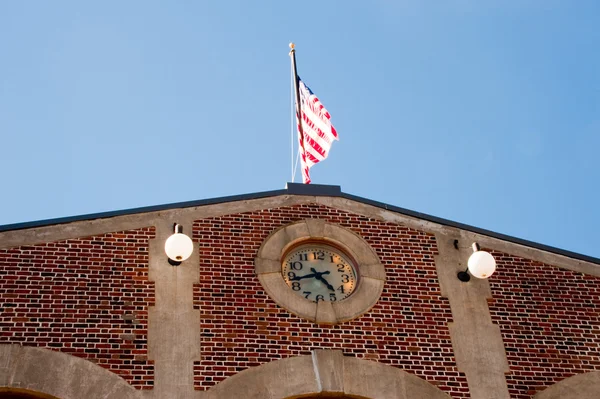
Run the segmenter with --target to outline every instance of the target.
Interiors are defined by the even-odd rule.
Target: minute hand
[[[314,277],[318,280],[322,282],[326,285],[328,289],[335,292],[335,290],[333,286],[323,277],[321,276],[324,274],[329,274],[330,272],[328,271],[320,273],[318,272],[313,268],[311,268],[311,272],[312,270],[314,274]]]

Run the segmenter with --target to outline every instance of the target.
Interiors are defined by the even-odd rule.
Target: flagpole
[[[302,118],[300,106],[299,80],[297,72],[295,52],[295,44],[290,42],[289,46],[291,50],[289,54],[291,58],[293,73],[294,86],[296,102],[296,113],[298,129],[300,139],[300,143],[302,150],[302,155],[300,156],[305,156],[304,138],[304,134],[302,126]],[[301,173],[303,177],[303,183],[304,181],[304,172],[302,169]],[[305,164],[302,161],[301,164]]]

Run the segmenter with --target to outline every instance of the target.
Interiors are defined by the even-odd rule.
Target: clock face
[[[313,243],[299,246],[291,250],[284,258],[282,264],[282,275],[285,282],[295,293],[313,302],[326,301],[340,301],[349,297],[355,290],[357,286],[357,274],[355,266],[348,256],[341,251],[331,246]]]

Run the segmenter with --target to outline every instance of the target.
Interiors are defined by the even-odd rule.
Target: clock
[[[311,218],[280,226],[265,238],[255,257],[255,273],[265,293],[283,309],[295,315],[317,324],[334,325],[357,318],[369,311],[377,302],[383,291],[385,280],[385,269],[374,250],[365,239],[355,232],[349,229],[322,219]]]
[[[330,245],[314,242],[293,247],[282,257],[282,276],[287,286],[297,295],[316,303],[323,301],[334,302],[342,301],[351,296],[357,288],[357,279],[358,275],[354,261],[342,251]]]

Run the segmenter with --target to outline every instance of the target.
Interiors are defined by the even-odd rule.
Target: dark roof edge
[[[342,197],[351,200],[392,211],[398,213],[417,218],[429,221],[434,223],[469,231],[475,233],[529,247],[534,248],[568,257],[593,263],[600,265],[600,258],[597,258],[566,250],[507,235],[461,223],[402,208],[352,195],[344,193],[342,193]]]
[[[182,202],[153,206],[142,207],[122,210],[51,219],[21,223],[11,224],[0,226],[0,232],[33,228],[79,221],[99,219],[141,213],[153,212],[179,208],[185,208],[211,205],[228,202],[258,199],[283,195],[306,195],[339,197],[373,206],[439,224],[464,230],[552,253],[600,265],[600,259],[566,250],[530,241],[445,219],[391,205],[342,192],[340,186],[292,183],[288,183],[285,189],[213,198],[209,199]]]
[[[100,219],[134,214],[160,211],[179,208],[185,208],[210,205],[221,203],[264,198],[288,194],[288,190],[284,189],[248,194],[228,196],[201,200],[189,201],[159,205],[134,208],[129,209],[65,217],[28,222],[4,225],[0,226],[0,232],[15,230],[19,230],[31,228],[89,220]]]

